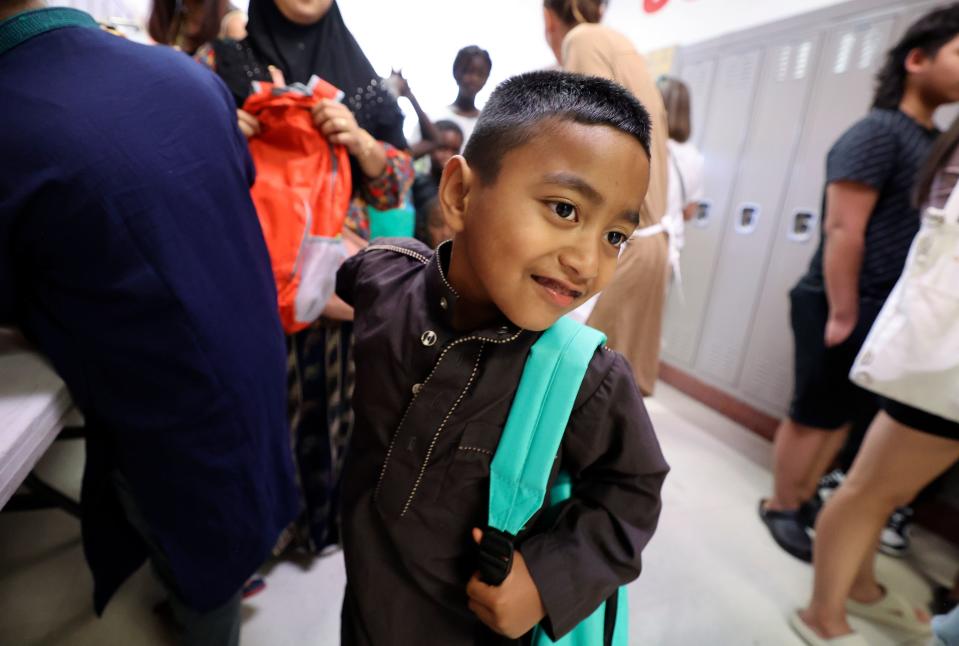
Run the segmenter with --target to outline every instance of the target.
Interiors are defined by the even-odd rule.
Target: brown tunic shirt
[[[490,633],[468,609],[465,588],[478,563],[470,529],[487,526],[489,470],[529,350],[540,334],[520,329],[505,319],[490,328],[465,333],[454,331],[450,318],[458,297],[445,278],[452,243],[442,244],[437,253],[410,239],[380,240],[346,262],[337,276],[337,293],[355,308],[355,428],[342,480],[342,531],[348,581],[343,611],[342,643],[380,646],[422,644],[465,645],[515,643]],[[547,610],[546,626],[553,635],[565,634],[619,587],[639,576],[642,550],[654,532],[660,511],[660,488],[668,469],[626,360],[604,348],[595,354],[579,393],[551,477],[562,467],[575,479],[573,496],[549,523],[537,515],[517,541]]]

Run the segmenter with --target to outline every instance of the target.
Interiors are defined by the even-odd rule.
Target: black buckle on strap
[[[493,528],[487,527],[484,531],[482,540],[479,546],[479,570],[481,580],[490,585],[498,586],[505,580],[511,570],[514,552],[513,542],[515,537],[509,534]]]

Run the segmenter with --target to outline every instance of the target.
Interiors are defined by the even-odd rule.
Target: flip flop
[[[809,646],[869,646],[868,642],[859,634],[854,632],[843,636],[831,638],[825,638],[821,637],[810,627],[802,619],[798,611],[794,611],[789,617],[789,621],[790,625],[800,638]]]
[[[848,613],[875,623],[891,627],[916,636],[925,637],[932,634],[931,624],[921,622],[917,619],[915,608],[901,595],[883,588],[884,594],[880,600],[871,604],[860,603],[852,599],[847,599],[845,606]]]

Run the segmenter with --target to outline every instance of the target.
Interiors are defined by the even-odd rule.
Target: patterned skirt
[[[325,548],[339,542],[339,483],[345,453],[353,428],[352,398],[355,380],[354,372],[352,323],[321,319],[308,328],[289,337],[288,376],[291,441],[303,508],[294,533],[296,545],[318,554]]]

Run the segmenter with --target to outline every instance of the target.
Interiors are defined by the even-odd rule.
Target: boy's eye
[[[556,215],[565,220],[576,221],[576,207],[569,203],[565,202],[551,202],[550,207]]]
[[[607,240],[611,245],[615,247],[619,247],[625,243],[627,239],[627,237],[624,233],[616,231],[612,231],[607,233]]]

